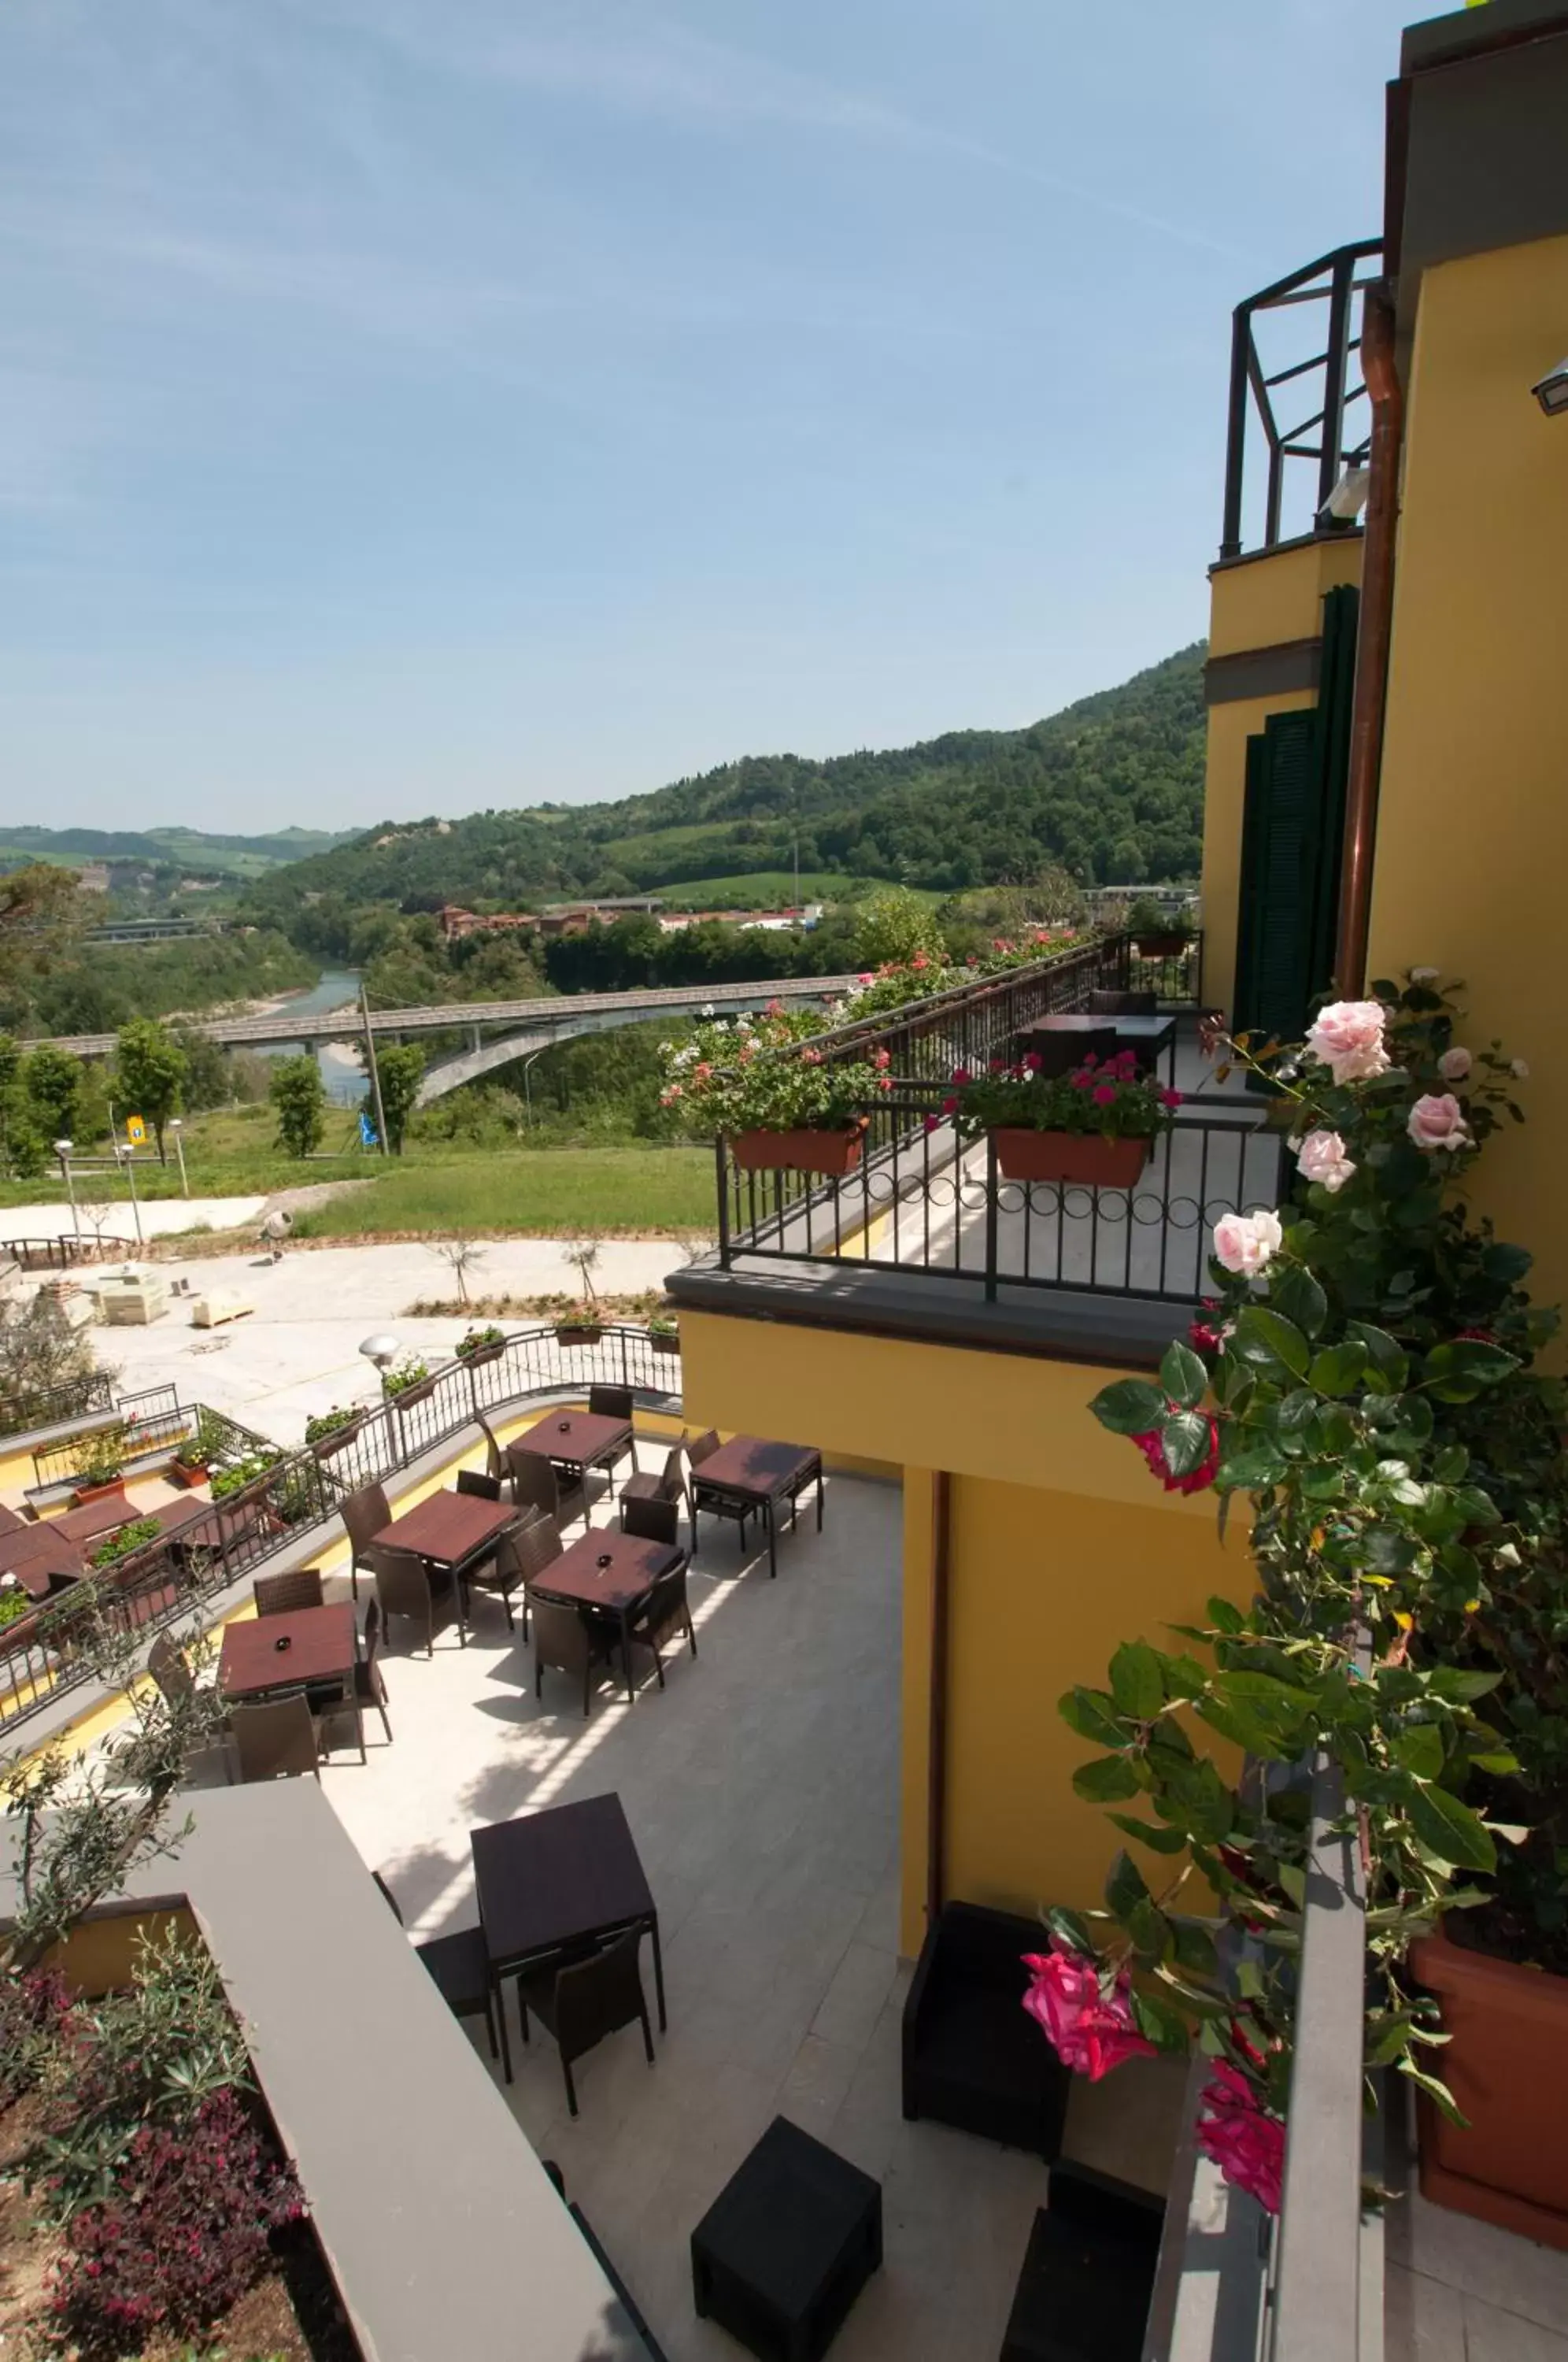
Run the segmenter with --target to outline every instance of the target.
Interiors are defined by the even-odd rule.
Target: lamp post
[[[55,1153],[61,1163],[63,1179],[68,1192],[76,1240],[80,1247],[82,1237],[80,1215],[74,1195],[73,1176],[70,1162],[72,1146],[71,1138],[62,1137],[53,1143]]]
[[[137,1238],[138,1247],[146,1245],[134,1178],[134,1153],[128,1144],[123,1146],[116,1142],[114,1152],[117,1163],[122,1164],[127,1173]]]
[[[358,1349],[360,1354],[370,1362],[381,1378],[397,1357],[401,1348],[399,1340],[391,1331],[374,1333],[365,1339]],[[391,1399],[385,1396],[383,1388],[383,1417],[390,1459],[395,1462],[398,1451],[392,1418],[392,1405]]]
[[[176,1116],[170,1119],[167,1128],[174,1136],[183,1196],[188,1201],[191,1196],[183,1151],[182,1137],[182,1120]]]
[[[551,1045],[547,1044],[524,1058],[522,1069],[525,1103],[526,1121],[531,1131],[533,1125],[533,1118],[530,1079],[531,1068],[536,1060],[544,1054],[544,1048]]]

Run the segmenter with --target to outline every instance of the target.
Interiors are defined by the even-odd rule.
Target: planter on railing
[[[759,1129],[735,1134],[729,1146],[734,1164],[746,1171],[788,1170],[840,1177],[856,1169],[860,1163],[866,1127],[863,1122],[852,1126],[829,1130],[801,1128],[777,1131]]]
[[[679,1330],[657,1330],[650,1329],[647,1333],[649,1343],[655,1352],[668,1355],[679,1355],[680,1349]]]
[[[73,1487],[72,1498],[76,1506],[84,1507],[94,1502],[116,1496],[124,1497],[126,1491],[126,1481],[123,1475],[100,1481],[82,1483]]]
[[[1545,2245],[1568,2249],[1568,2118],[1562,2101],[1568,2087],[1568,1978],[1457,1945],[1441,1931],[1414,1944],[1409,1963],[1420,1984],[1440,1999],[1446,2043],[1440,2071],[1467,2123],[1453,2125],[1421,2092],[1417,2092],[1421,2191],[1427,2199]]]
[[[564,1347],[593,1345],[602,1337],[602,1326],[590,1321],[558,1323],[554,1331],[557,1343]]]
[[[459,1342],[456,1350],[456,1357],[465,1368],[476,1370],[498,1361],[506,1350],[506,1340],[502,1337],[494,1341],[468,1347]]]
[[[1192,940],[1191,935],[1182,933],[1154,933],[1141,935],[1134,939],[1133,948],[1138,957],[1150,960],[1175,958],[1186,953]]]
[[[318,1462],[326,1461],[356,1440],[369,1413],[362,1409],[338,1426],[315,1439],[308,1447]]]
[[[1145,1135],[1110,1139],[1097,1133],[1077,1134],[1058,1131],[1039,1131],[1020,1127],[999,1127],[988,1132],[1002,1179],[1014,1182],[1050,1183],[1099,1188],[1130,1189],[1136,1184],[1148,1163],[1152,1143]]]
[[[388,1397],[393,1407],[401,1413],[410,1410],[430,1398],[435,1392],[443,1374],[436,1372],[394,1392]]]

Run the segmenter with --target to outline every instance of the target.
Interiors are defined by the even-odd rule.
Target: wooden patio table
[[[574,1477],[583,1486],[583,1516],[587,1516],[586,1472],[594,1467],[610,1472],[625,1452],[630,1450],[635,1465],[635,1436],[631,1421],[592,1413],[551,1414],[509,1442],[508,1452],[527,1451],[545,1458]]]
[[[467,1633],[461,1577],[463,1571],[493,1551],[502,1534],[517,1523],[517,1511],[509,1505],[445,1489],[433,1494],[377,1532],[372,1542],[409,1551],[452,1575],[461,1642],[466,1645]]]
[[[361,1760],[366,1761],[362,1709],[354,1682],[359,1643],[352,1603],[344,1602],[229,1623],[224,1629],[218,1669],[218,1686],[224,1697],[238,1703],[254,1702],[311,1685],[342,1683],[346,1702],[354,1705]]]
[[[692,1536],[694,1555],[697,1548],[697,1513],[706,1496],[756,1510],[767,1534],[770,1578],[777,1575],[776,1548],[778,1505],[788,1499],[792,1530],[796,1521],[799,1493],[814,1481],[817,1486],[816,1523],[819,1533],[823,1526],[823,1467],[820,1451],[740,1434],[692,1468]]]
[[[651,1933],[659,2025],[665,2031],[667,2020],[657,1912],[618,1794],[612,1794],[553,1807],[470,1832],[480,1916],[499,2000],[501,1979],[560,1948],[646,1926]],[[510,2051],[503,2008],[500,2014],[505,2073],[511,2081]]]
[[[622,1662],[629,1697],[634,1694],[631,1677],[629,1617],[647,1596],[657,1579],[679,1563],[683,1554],[677,1547],[624,1533],[610,1528],[591,1528],[584,1536],[556,1558],[533,1581],[529,1588],[545,1598],[586,1608],[620,1623]]]

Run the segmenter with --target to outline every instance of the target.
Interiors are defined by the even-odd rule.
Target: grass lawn
[[[711,1231],[715,1220],[712,1157],[705,1149],[587,1146],[537,1151],[512,1150],[396,1160],[370,1189],[349,1193],[298,1218],[297,1235],[349,1237],[396,1231],[564,1234],[579,1231]]]

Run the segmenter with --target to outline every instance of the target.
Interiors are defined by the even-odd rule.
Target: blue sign
[[[365,1148],[375,1148],[378,1144],[378,1134],[369,1111],[361,1110],[359,1119],[360,1145]]]

